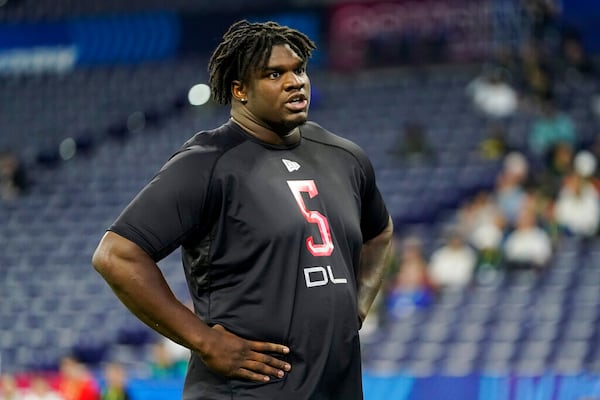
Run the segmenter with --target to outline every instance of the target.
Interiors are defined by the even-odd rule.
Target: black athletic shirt
[[[110,229],[136,243],[157,261],[181,246],[184,267],[196,313],[209,325],[220,324],[236,334],[247,339],[286,344],[291,354],[277,357],[290,362],[292,369],[283,379],[272,378],[267,384],[224,378],[210,371],[196,354],[192,354],[184,387],[183,399],[256,399],[347,400],[362,399],[361,364],[358,329],[356,269],[362,244],[382,232],[388,221],[388,213],[376,185],[371,163],[359,147],[311,122],[301,125],[301,141],[291,146],[271,146],[248,134],[232,120],[217,129],[198,133],[179,150],[126,208]]]

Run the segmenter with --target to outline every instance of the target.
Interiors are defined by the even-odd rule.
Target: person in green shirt
[[[105,366],[104,371],[106,381],[105,386],[102,391],[101,400],[130,400],[131,398],[127,390],[127,380],[125,371],[122,365],[117,363],[110,363]]]
[[[152,345],[152,359],[150,363],[151,374],[152,378],[158,379],[167,378],[181,378],[186,375],[188,362],[187,359],[176,357],[170,352],[165,341],[158,341]]]

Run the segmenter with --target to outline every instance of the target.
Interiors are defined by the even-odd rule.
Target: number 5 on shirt
[[[310,223],[317,224],[321,238],[320,243],[315,243],[313,236],[309,236],[306,240],[306,244],[309,251],[313,256],[330,256],[334,248],[331,237],[329,224],[327,218],[317,211],[307,209],[302,196],[303,192],[307,193],[311,199],[319,194],[314,180],[291,180],[287,182],[290,189],[304,218]]]

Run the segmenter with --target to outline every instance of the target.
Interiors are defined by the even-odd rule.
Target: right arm
[[[225,376],[258,381],[267,381],[272,377],[282,377],[291,367],[286,363],[264,353],[288,354],[289,349],[283,345],[246,340],[232,334],[218,324],[211,328],[176,298],[154,260],[137,244],[111,231],[104,235],[93,256],[92,263],[97,272],[103,277],[124,305],[143,322],[161,334],[199,354],[206,365],[211,369]]]

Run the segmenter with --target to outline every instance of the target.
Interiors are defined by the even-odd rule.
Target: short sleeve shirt
[[[301,125],[301,141],[291,146],[271,146],[248,134],[232,120],[217,129],[198,133],[175,154],[125,209],[109,229],[136,243],[157,261],[181,246],[184,269],[196,314],[210,325],[219,324],[236,334],[247,339],[280,343],[289,346],[291,353],[280,357],[291,363],[292,371],[283,378],[260,383],[224,378],[210,371],[196,354],[192,354],[184,388],[183,399],[362,399],[357,303],[357,268],[362,244],[382,232],[388,222],[388,213],[376,184],[372,165],[359,147],[311,122]]]

